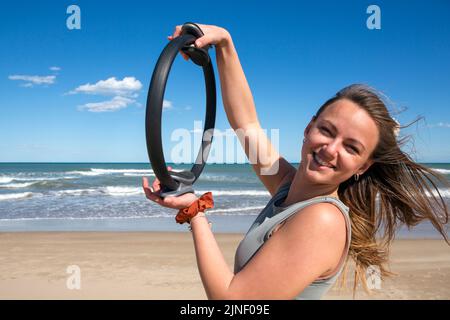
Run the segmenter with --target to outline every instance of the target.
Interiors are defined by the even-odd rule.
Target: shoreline
[[[175,216],[168,216],[166,217],[139,217],[131,218],[127,217],[107,218],[46,218],[0,219],[0,232],[86,232],[174,232],[179,233],[187,232],[186,226],[175,223]],[[211,215],[207,216],[212,225],[213,233],[236,233],[245,234],[258,215]],[[396,239],[432,239],[437,240],[442,239],[442,235],[438,233],[428,220],[414,227],[410,232],[404,225],[397,233]],[[450,229],[447,233],[450,239]]]
[[[74,232],[0,232],[0,299],[156,299],[172,300],[185,299],[202,300],[206,298],[198,272],[192,238],[190,232]],[[381,290],[375,290],[371,297],[358,288],[356,299],[450,299],[450,247],[442,240],[414,240],[395,240],[392,247],[390,269],[399,275],[382,281]],[[227,262],[233,268],[235,250],[243,237],[243,233],[214,233]],[[352,273],[348,273],[347,290],[340,293],[335,287],[325,295],[323,299],[352,299]],[[67,268],[74,265],[79,267],[81,288],[70,290],[67,286],[67,281],[72,275]]]

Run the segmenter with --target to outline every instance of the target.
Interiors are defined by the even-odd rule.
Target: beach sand
[[[206,299],[197,268],[191,233],[126,232],[28,232],[26,233],[0,233],[0,299]],[[399,275],[382,281],[380,289],[374,291],[370,297],[359,288],[355,299],[450,299],[450,248],[443,240],[396,240],[392,246],[390,269]],[[243,234],[215,234],[227,262],[232,267],[236,248]],[[73,279],[75,274],[67,272],[67,268],[72,265],[79,266],[81,289],[68,289],[67,285],[68,279]],[[332,289],[323,299],[352,299],[352,282],[348,282],[348,289],[342,292]]]

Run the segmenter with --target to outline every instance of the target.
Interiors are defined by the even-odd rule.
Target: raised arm
[[[236,133],[255,172],[269,192],[273,195],[284,180],[295,174],[295,168],[282,158],[272,144],[260,125],[257,115],[253,97],[247,81],[231,36],[227,30],[216,26],[204,25],[199,25],[203,31],[205,35],[196,41],[196,46],[201,47],[213,44],[216,49],[216,61],[218,68],[223,102],[229,123]],[[175,37],[181,32],[181,26],[177,26],[173,36]]]
[[[285,159],[280,156],[263,130],[258,119],[253,97],[233,42],[229,33],[225,31],[225,40],[222,45],[216,46],[216,56],[219,73],[223,103],[229,123],[236,133],[255,172],[266,188],[272,195],[274,194],[286,176],[295,174],[295,168],[288,163]]]

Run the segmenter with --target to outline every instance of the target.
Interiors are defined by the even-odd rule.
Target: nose
[[[338,143],[339,143],[336,139],[332,141],[331,141],[326,145],[322,148],[322,151],[320,155],[324,160],[329,161],[333,160],[336,157],[338,148]]]

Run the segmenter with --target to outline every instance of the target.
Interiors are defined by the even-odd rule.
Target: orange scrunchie
[[[177,223],[182,224],[186,222],[188,222],[189,223],[192,218],[198,214],[198,212],[204,211],[206,209],[213,208],[214,204],[212,194],[211,192],[206,192],[208,193],[203,194],[199,199],[195,201],[188,207],[179,210],[179,211],[175,218]]]

